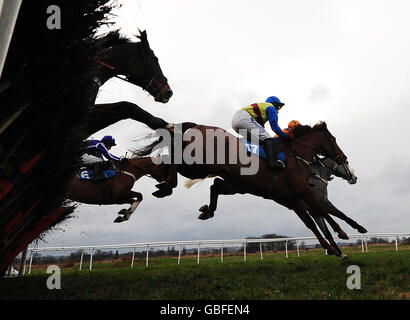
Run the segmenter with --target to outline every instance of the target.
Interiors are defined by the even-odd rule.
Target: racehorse
[[[210,150],[203,150],[204,161],[200,163],[164,164],[154,164],[143,158],[130,160],[131,164],[140,166],[140,174],[151,174],[158,182],[174,180],[170,185],[176,185],[176,176],[172,177],[174,170],[169,169],[175,167],[177,172],[190,179],[203,179],[210,175],[216,175],[220,177],[215,179],[211,187],[210,204],[200,208],[201,214],[199,218],[204,220],[212,217],[216,209],[218,196],[222,194],[248,193],[268,199],[271,199],[295,212],[312,231],[318,239],[323,248],[327,249],[328,254],[340,254],[329,245],[317,229],[315,223],[310,217],[303,202],[307,204],[319,214],[325,218],[341,239],[348,239],[347,235],[329,215],[321,203],[316,199],[311,188],[308,183],[309,173],[309,163],[317,153],[329,156],[339,164],[345,164],[347,158],[337,144],[335,139],[328,130],[325,123],[319,123],[313,127],[307,126],[301,126],[295,130],[295,139],[285,141],[284,146],[288,161],[286,169],[280,172],[273,172],[264,160],[255,155],[250,156],[254,161],[258,161],[259,169],[254,175],[241,175],[241,169],[250,165],[239,163],[233,164],[217,163],[216,159],[223,153],[227,155],[234,150],[241,160],[241,154],[247,156],[247,150],[239,139],[220,128],[200,125],[189,123],[182,131],[186,135],[189,130],[197,129],[201,136],[193,136],[191,140],[183,142],[183,149],[192,148],[192,144],[196,144],[201,148],[206,148],[207,135],[212,131],[213,137],[226,142],[222,149],[214,145],[213,153],[215,158],[212,163],[208,164],[205,158]],[[147,155],[159,144],[161,140],[152,144],[139,152],[140,155]],[[149,164],[144,166],[140,163]]]
[[[158,181],[163,181],[163,177],[167,177],[167,168],[163,166],[159,166],[154,163],[150,157],[145,157],[136,159],[124,159],[114,163],[116,174],[110,179],[96,183],[92,181],[80,179],[77,175],[73,177],[68,191],[67,198],[71,200],[83,203],[104,205],[113,204],[130,204],[129,209],[123,209],[118,212],[119,216],[113,221],[117,223],[128,220],[143,199],[142,193],[131,191],[135,182],[143,176],[149,174]]]
[[[102,41],[105,49],[97,55],[95,59],[96,67],[96,81],[98,85],[101,85],[111,78],[116,77],[140,87],[154,97],[154,100],[158,102],[167,103],[173,94],[168,82],[161,69],[158,59],[155,55],[148,42],[146,31],[141,31],[138,37],[141,42],[133,42],[129,39],[120,36],[119,31],[114,31],[95,41]],[[97,104],[89,111],[86,131],[89,135],[121,120],[129,118],[147,124],[150,128],[155,129],[166,126],[168,124],[161,119],[154,117],[136,105],[132,103],[124,101],[113,103]],[[125,78],[119,76],[125,76]]]

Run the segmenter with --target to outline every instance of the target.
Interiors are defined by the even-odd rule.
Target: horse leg
[[[118,121],[130,118],[143,123],[154,130],[167,127],[168,123],[162,119],[154,116],[133,103],[125,101],[119,101],[121,102],[102,104],[96,104],[92,110],[88,113],[87,133],[90,135]]]
[[[323,217],[322,217],[312,210],[308,208],[308,211],[310,215],[315,221],[317,225],[320,229],[332,247],[338,251],[337,257],[338,256],[343,256],[342,252],[338,246],[335,242],[329,230]]]
[[[236,193],[240,192],[238,188],[234,186],[230,183],[220,178],[216,178],[210,188],[210,202],[209,206],[207,205],[202,206],[199,210],[201,213],[197,219],[206,220],[213,217],[217,207],[218,196],[222,194],[223,195],[232,195]]]
[[[164,170],[166,175],[166,179],[165,181],[161,183],[156,185],[156,186],[159,190],[156,191],[152,193],[155,197],[160,198],[162,198],[171,195],[173,191],[171,190],[177,186],[177,169],[176,165],[172,164],[164,164]]]
[[[130,190],[126,197],[123,198],[125,199],[122,203],[126,202],[130,203],[131,206],[127,209],[123,209],[118,212],[118,217],[113,221],[116,223],[122,222],[128,220],[133,212],[134,212],[139,205],[143,199],[142,193],[131,191]]]
[[[367,230],[362,226],[338,209],[327,199],[323,203],[329,214],[330,214],[339,218],[343,220],[353,228],[357,230],[360,233],[367,233]]]
[[[331,255],[338,255],[339,252],[335,249],[328,243],[326,241],[321,234],[317,228],[315,223],[308,213],[305,206],[303,205],[301,201],[297,201],[297,206],[293,209],[295,212],[299,217],[305,224],[314,234],[323,248],[326,249],[328,254]]]
[[[338,233],[338,237],[346,240],[350,238],[347,235],[335,221],[330,217],[325,208],[321,203],[315,196],[311,188],[307,185],[307,186],[304,191],[300,194],[300,198],[313,210],[318,214],[324,217],[336,233]]]

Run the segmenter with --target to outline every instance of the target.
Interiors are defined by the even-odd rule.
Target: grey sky
[[[117,24],[128,35],[135,34],[137,29],[147,30],[149,41],[174,92],[172,99],[166,105],[157,103],[139,88],[118,80],[111,80],[101,88],[97,102],[127,100],[170,122],[190,121],[223,127],[231,132],[231,119],[237,109],[254,102],[261,102],[271,95],[276,95],[287,104],[279,114],[279,124],[283,129],[290,120],[296,119],[305,124],[313,124],[324,119],[358,175],[358,183],[352,186],[336,178],[329,186],[329,198],[339,208],[372,232],[410,232],[409,142],[408,125],[410,113],[410,43],[409,2],[396,0],[356,1],[311,0],[307,1],[164,1],[123,1]],[[180,176],[180,185],[171,197],[156,200],[151,194],[155,189],[153,180],[145,177],[135,184],[134,189],[144,194],[144,200],[129,221],[119,224],[112,223],[118,211],[126,206],[102,206],[80,205],[73,218],[60,225],[65,231],[54,231],[45,238],[47,245],[107,244],[149,241],[199,239],[226,239],[274,233],[296,236],[313,235],[292,212],[274,202],[248,195],[221,196],[215,217],[207,221],[197,220],[198,208],[209,201],[210,180],[187,191],[183,186],[184,178]],[[109,133],[116,137],[118,146],[112,149],[113,154],[122,155],[133,145],[132,139],[147,131],[146,127],[128,119],[92,135],[97,138]],[[348,233],[356,232],[341,221],[342,228]]]

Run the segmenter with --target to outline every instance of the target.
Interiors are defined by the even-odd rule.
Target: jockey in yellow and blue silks
[[[232,127],[238,134],[240,129],[246,129],[247,133],[256,137],[265,148],[268,160],[269,166],[275,169],[281,169],[285,167],[286,159],[281,141],[281,140],[290,137],[282,131],[278,124],[278,111],[285,105],[277,97],[272,96],[267,98],[265,103],[256,103],[246,106],[235,113],[232,122]],[[278,135],[280,139],[272,138],[269,133],[265,130],[264,125],[268,121],[273,131]]]

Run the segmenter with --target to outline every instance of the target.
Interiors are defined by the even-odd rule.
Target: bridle
[[[154,69],[148,61],[147,54],[141,47],[139,53],[141,54],[144,67],[150,70],[153,75],[150,80],[143,80],[135,79],[134,75],[130,73],[122,68],[109,64],[105,62],[101,59],[97,59],[95,62],[106,68],[112,70],[113,76],[119,79],[141,87],[145,91],[149,93],[154,96],[158,95],[166,84],[165,80],[161,87],[157,88],[153,85],[154,81],[158,75]],[[118,76],[119,73],[125,75],[125,78]],[[111,51],[113,47],[111,47],[104,51]],[[150,90],[152,86],[153,90]]]
[[[327,155],[337,163],[341,156],[336,152],[336,148],[334,144],[332,143],[331,143],[332,147],[332,151]],[[317,154],[318,152],[317,148],[310,144],[303,141],[297,139],[293,139],[294,142],[301,144],[308,147],[312,149],[313,149]],[[296,159],[300,160],[301,161],[309,166],[311,163],[308,161],[296,155],[294,148],[294,146],[292,143],[292,147],[294,151]],[[322,130],[324,133],[326,138],[331,142],[334,138],[332,137],[327,129]],[[353,178],[351,173],[347,166],[346,162],[343,162],[342,165],[344,169],[351,179]]]
[[[334,141],[334,137],[332,136],[331,135],[329,131],[325,128],[326,129],[322,130],[325,134],[326,137],[331,144],[332,146],[332,151],[327,155],[337,163],[338,163],[338,160],[340,160],[341,156],[337,153],[336,148],[334,143],[331,143]],[[344,162],[343,163],[344,165]]]

